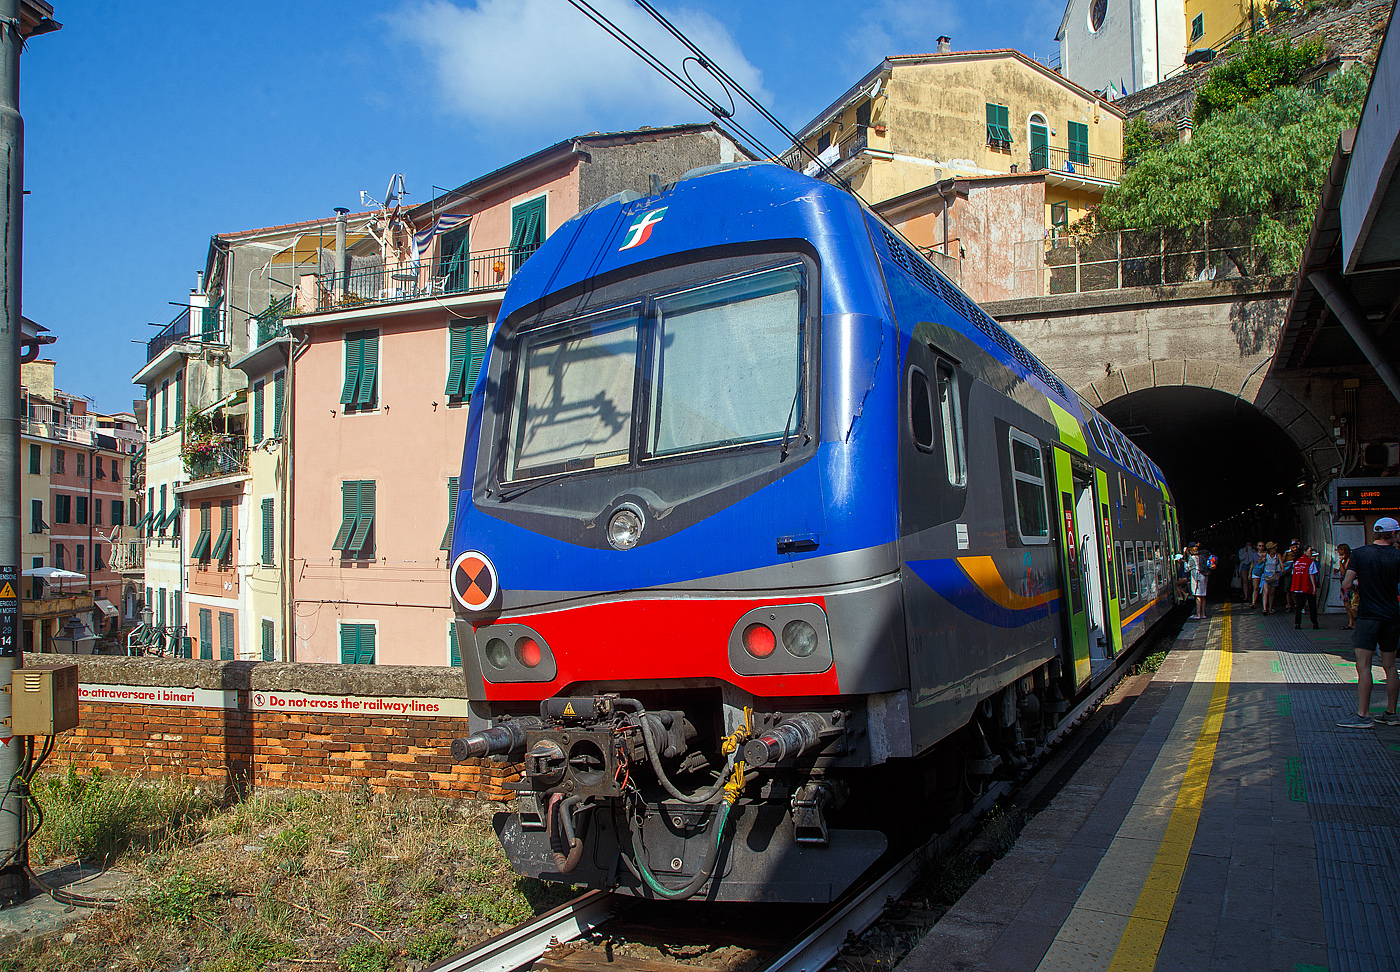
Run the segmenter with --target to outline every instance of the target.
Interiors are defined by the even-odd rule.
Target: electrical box
[[[10,732],[16,736],[52,735],[75,727],[79,724],[78,707],[78,665],[69,664],[25,667],[13,670],[11,686],[12,714]]]

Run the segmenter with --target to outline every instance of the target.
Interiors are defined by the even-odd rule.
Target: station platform
[[[1263,616],[1237,606],[1212,605],[1208,621],[1187,623],[1155,677],[1126,680],[1106,703],[1111,724],[1077,766],[1067,766],[1053,798],[1033,815],[1011,851],[993,865],[902,961],[897,972],[1076,970],[1277,970],[1285,972],[1391,972],[1400,968],[1400,728],[1342,729],[1335,725],[1355,707],[1356,670],[1343,616],[1321,616],[1322,630],[1294,630],[1292,615]],[[1384,710],[1384,677],[1376,666],[1373,714]]]

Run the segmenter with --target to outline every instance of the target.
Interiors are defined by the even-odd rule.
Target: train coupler
[[[824,813],[828,808],[837,809],[844,803],[846,794],[844,785],[836,781],[820,781],[803,785],[792,795],[791,808],[796,842],[800,844],[820,845],[824,846],[829,843],[829,832]]]

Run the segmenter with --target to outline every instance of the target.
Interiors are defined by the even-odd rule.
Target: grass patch
[[[358,972],[396,972],[437,960],[570,897],[570,889],[521,878],[511,870],[490,826],[491,805],[390,797],[368,792],[259,794],[229,807],[191,787],[78,774],[72,770],[35,785],[48,817],[35,846],[35,861],[47,866],[75,858],[108,862],[131,877],[121,906],[92,915],[67,929],[76,940],[56,936],[24,942],[0,960],[0,972],[134,972],[155,969],[225,972],[319,968]]]
[[[1133,667],[1131,674],[1135,675],[1144,673],[1151,674],[1155,674],[1161,667],[1165,660],[1167,652],[1163,650],[1147,656]]]

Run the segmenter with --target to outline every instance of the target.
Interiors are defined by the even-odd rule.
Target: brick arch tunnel
[[[1294,538],[1315,546],[1331,557],[1331,510],[1321,489],[1342,460],[1329,428],[1307,403],[1280,384],[1241,368],[1209,362],[1176,359],[1148,363],[1105,376],[1078,391],[1162,467],[1176,495],[1184,540],[1199,539],[1221,558],[1222,565],[1233,565],[1233,554],[1247,541],[1274,540],[1284,547]],[[1229,596],[1232,570],[1222,568],[1212,577],[1212,596]]]

